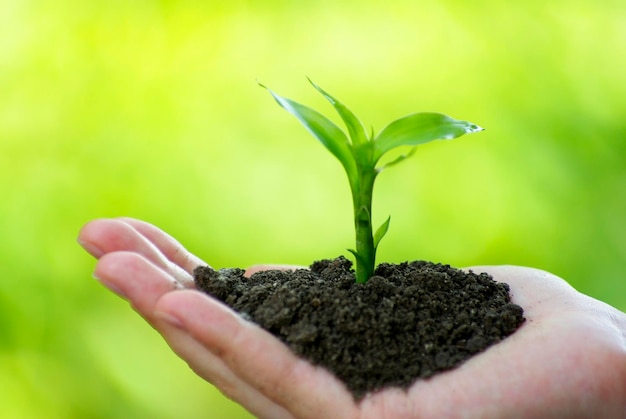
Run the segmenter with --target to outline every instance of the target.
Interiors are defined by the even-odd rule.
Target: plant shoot
[[[280,96],[265,86],[260,85],[268,90],[281,107],[297,118],[312,135],[319,141],[339,160],[347,174],[352,194],[356,240],[356,249],[349,249],[356,259],[356,282],[364,283],[373,275],[378,245],[387,232],[390,224],[390,217],[374,232],[372,224],[372,196],[375,179],[382,170],[403,161],[415,152],[416,146],[440,139],[453,139],[466,134],[482,131],[481,127],[473,123],[454,119],[444,114],[428,112],[411,114],[390,123],[376,135],[367,131],[361,121],[344,105],[309,79],[314,88],[328,100],[346,125],[347,134],[321,113],[287,98]],[[411,146],[410,151],[384,165],[379,165],[381,157],[391,150],[401,146]]]

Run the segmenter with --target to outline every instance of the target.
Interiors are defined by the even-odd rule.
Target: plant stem
[[[375,266],[376,249],[374,245],[371,210],[372,205],[373,185],[378,172],[375,168],[365,167],[361,167],[359,171],[359,178],[357,190],[353,190],[353,199],[356,241],[356,283],[365,283],[373,274]]]

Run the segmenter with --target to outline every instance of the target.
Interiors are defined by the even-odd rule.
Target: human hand
[[[626,418],[626,315],[607,305],[577,292],[560,278],[536,269],[508,266],[470,268],[477,272],[489,272],[496,280],[510,284],[513,302],[523,307],[527,321],[511,336],[470,359],[459,367],[426,380],[419,380],[406,391],[391,388],[369,395],[357,404],[339,380],[325,370],[296,357],[283,343],[257,326],[244,320],[229,308],[207,295],[195,290],[191,273],[195,267],[206,264],[188,252],[171,237],[152,225],[136,220],[123,218],[96,220],[86,225],[80,232],[79,241],[98,261],[94,275],[107,287],[130,302],[134,309],[161,334],[173,350],[199,375],[257,416],[263,418],[614,418]],[[277,266],[264,265],[248,269],[248,274]]]

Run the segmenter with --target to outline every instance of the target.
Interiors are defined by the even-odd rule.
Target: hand
[[[527,320],[517,332],[451,371],[417,382],[407,391],[389,389],[367,396],[357,405],[341,382],[328,372],[296,357],[279,340],[255,325],[242,319],[232,310],[216,300],[194,289],[191,271],[203,262],[188,252],[171,237],[150,224],[136,220],[124,218],[96,220],[86,225],[79,234],[80,244],[99,260],[94,275],[108,288],[130,302],[135,310],[162,335],[169,345],[197,374],[217,387],[227,396],[261,418],[590,418],[626,418],[626,315],[607,305],[577,292],[561,279],[540,270],[512,266],[472,267],[474,271],[489,272],[496,280],[510,284],[513,302],[523,306]],[[248,269],[247,274],[277,266],[264,265]]]

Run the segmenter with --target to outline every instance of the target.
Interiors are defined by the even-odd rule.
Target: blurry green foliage
[[[483,135],[418,149],[413,164],[400,167],[379,180],[373,220],[378,224],[393,212],[394,230],[378,257],[393,262],[421,258],[457,265],[508,263],[535,266],[561,275],[581,291],[626,310],[626,119],[626,4],[618,0],[503,3],[488,0],[398,1],[393,4],[364,0],[308,2],[75,1],[7,0],[0,15],[0,277],[0,416],[21,418],[202,417],[240,418],[249,416],[195,376],[126,305],[88,278],[94,263],[73,241],[80,226],[92,218],[125,215],[141,218],[161,226],[214,266],[245,266],[258,262],[310,263],[313,259],[341,255],[353,239],[350,205],[342,170],[297,124],[283,117],[254,82],[258,78],[304,102],[327,106],[302,82],[307,74],[353,106],[353,110],[380,129],[385,122],[414,111],[432,110],[465,117],[487,128]]]

